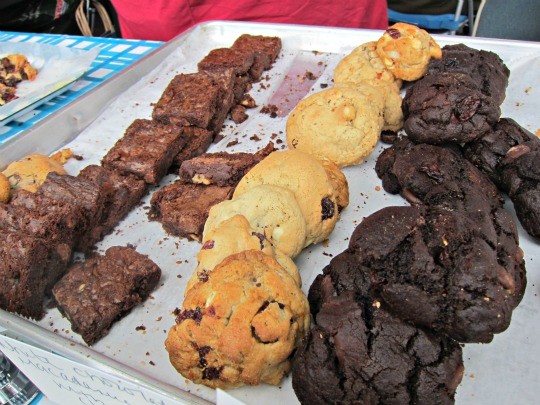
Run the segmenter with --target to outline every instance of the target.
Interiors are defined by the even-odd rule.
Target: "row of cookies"
[[[289,148],[296,149],[312,154],[317,157],[329,159],[341,167],[359,164],[374,150],[382,132],[396,133],[403,125],[400,90],[403,80],[416,80],[424,74],[431,58],[441,58],[441,49],[427,32],[409,24],[398,23],[387,29],[378,40],[361,44],[338,63],[334,71],[334,86],[313,94],[300,102],[289,116],[287,123],[287,141]]]
[[[203,245],[197,256],[198,265],[188,283],[182,309],[177,311],[176,324],[170,330],[165,344],[172,364],[181,374],[193,381],[212,387],[226,388],[263,383],[278,384],[292,366],[291,356],[309,330],[310,314],[308,302],[300,287],[301,282],[297,267],[292,260],[305,246],[327,239],[338,220],[340,211],[348,205],[348,182],[336,165],[329,161],[320,161],[308,154],[294,150],[274,151],[249,171],[238,184],[231,200],[224,201],[212,207],[205,225],[202,240]]]

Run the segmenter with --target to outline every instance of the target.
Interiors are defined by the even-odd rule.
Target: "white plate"
[[[68,89],[68,85],[72,83],[86,72],[99,52],[99,48],[94,48],[90,50],[84,50],[53,45],[22,42],[2,42],[0,46],[0,58],[14,53],[23,54],[34,68],[38,69],[38,76],[33,81],[25,80],[17,85],[16,94],[17,98],[0,107],[0,126],[20,115],[36,107],[50,98],[54,94],[55,96]]]

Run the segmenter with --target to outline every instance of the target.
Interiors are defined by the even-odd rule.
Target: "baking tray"
[[[271,138],[279,147],[284,148],[286,116],[273,118],[258,111],[271,101],[275,105],[282,97],[273,98],[275,93],[283,94],[282,109],[291,109],[294,103],[291,99],[302,97],[304,93],[290,88],[307,88],[311,94],[332,83],[332,73],[337,62],[359,44],[379,38],[382,31],[255,23],[215,22],[198,25],[169,42],[161,55],[160,64],[129,87],[124,84],[133,82],[133,72],[122,73],[102,89],[100,94],[90,93],[82,98],[77,108],[91,123],[73,139],[65,134],[54,139],[54,147],[67,146],[85,159],[69,162],[66,168],[72,175],[88,164],[97,163],[135,118],[149,118],[154,103],[175,74],[196,72],[196,65],[211,49],[230,45],[242,33],[281,36],[284,48],[271,72],[249,92],[257,100],[258,108],[248,111],[250,118],[239,126],[227,121],[223,133],[225,137],[220,143],[212,145],[210,151],[252,151],[262,148]],[[1,311],[0,324],[22,339],[30,339],[67,357],[99,369],[113,369],[126,378],[183,402],[200,403],[217,401],[215,391],[188,381],[172,368],[163,343],[169,329],[174,323],[173,309],[181,306],[185,285],[196,265],[196,254],[201,247],[198,243],[167,235],[158,222],[148,222],[146,215],[151,194],[98,246],[101,251],[112,245],[134,244],[138,251],[149,255],[163,270],[162,283],[148,300],[115,325],[107,336],[89,349],[55,309],[49,309],[42,321],[35,322]],[[540,246],[518,225],[528,271],[528,284],[524,299],[514,313],[511,327],[488,344],[468,344],[464,346],[465,375],[456,395],[456,404],[535,404],[540,394],[540,322],[539,274]],[[301,274],[304,292],[330,259],[344,249],[353,230],[363,218],[384,206],[406,204],[402,198],[385,193],[374,171],[375,159],[386,146],[380,143],[363,164],[343,170],[349,182],[351,201],[327,242],[306,248],[295,260]],[[503,116],[511,117],[535,134],[540,127],[539,96],[540,43],[495,40],[453,36],[434,36],[440,45],[462,42],[472,47],[497,52],[512,71],[506,99],[502,107]],[[229,390],[229,394],[247,404],[297,404],[289,376],[278,387],[266,385]],[[20,136],[17,152],[20,156],[35,150],[34,139],[61,125],[71,113],[64,111],[58,121],[33,128],[31,137]],[[106,94],[118,96],[102,113],[91,106],[106,99]],[[321,76],[306,85],[308,70]],[[174,175],[163,178],[160,187],[175,180]],[[233,146],[225,146],[233,140],[239,141]],[[506,206],[513,213],[512,204]]]

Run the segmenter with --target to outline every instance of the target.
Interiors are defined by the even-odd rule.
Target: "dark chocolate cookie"
[[[499,105],[504,101],[506,89],[510,72],[498,55],[489,51],[473,49],[463,44],[447,45],[442,48],[442,59],[431,59],[428,69],[427,75],[438,74],[442,72],[459,73],[470,76],[479,86],[481,90],[484,94],[493,98],[495,102]]]
[[[346,251],[334,258],[321,276],[313,284],[310,294],[310,301],[317,302],[315,314],[316,324],[296,356],[292,375],[293,389],[302,404],[342,404],[351,403],[374,404],[452,404],[455,390],[463,375],[463,368],[461,347],[454,341],[413,326],[392,315],[379,301],[373,301],[369,294],[363,295],[369,289],[368,280],[361,275],[362,271],[354,255]]]
[[[461,143],[475,140],[491,129],[491,126],[497,122],[500,116],[500,106],[493,98],[484,94],[478,84],[470,76],[459,73],[442,73],[426,76],[409,87],[403,100],[404,128],[406,132],[413,141],[434,144],[440,144],[448,142],[456,142]]]

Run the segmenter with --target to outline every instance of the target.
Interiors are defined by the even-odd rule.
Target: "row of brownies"
[[[149,258],[136,252],[132,247],[110,247],[103,256],[93,252],[96,243],[106,235],[138,204],[150,185],[155,186],[171,168],[205,152],[219,132],[227,114],[241,102],[251,83],[259,78],[264,70],[270,68],[281,48],[280,38],[245,35],[239,37],[232,47],[212,50],[200,63],[198,73],[177,75],[169,84],[154,107],[151,119],[136,119],[104,157],[100,165],[88,165],[76,176],[50,172],[36,191],[20,190],[11,196],[9,202],[0,204],[0,253],[4,259],[0,265],[0,273],[5,281],[0,288],[0,308],[34,319],[43,318],[45,300],[52,296],[57,307],[70,320],[73,331],[79,333],[87,344],[91,345],[108,333],[109,328],[137,304],[145,300],[158,283],[162,271]],[[83,262],[73,263],[73,251],[85,252],[87,257]],[[18,173],[11,173],[9,180],[16,180]]]

